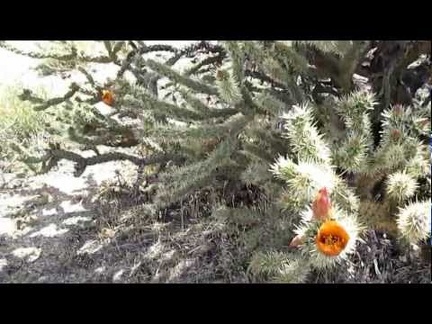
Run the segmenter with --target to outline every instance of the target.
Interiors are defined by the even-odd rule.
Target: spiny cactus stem
[[[172,154],[156,154],[145,158],[141,158],[123,153],[120,152],[108,153],[90,157],[89,158],[85,158],[80,155],[79,154],[61,149],[52,149],[48,151],[47,157],[48,156],[58,161],[64,159],[72,161],[76,163],[76,168],[74,175],[77,177],[81,175],[85,170],[87,166],[108,162],[113,161],[117,161],[121,160],[125,161],[129,161],[139,166],[142,166],[170,161],[179,161],[183,158],[181,156]],[[54,165],[49,164],[50,168]]]

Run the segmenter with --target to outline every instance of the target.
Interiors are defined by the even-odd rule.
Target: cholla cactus
[[[414,244],[418,244],[422,240],[427,239],[431,234],[431,201],[427,201],[425,202],[417,202],[411,203],[401,209],[397,215],[397,225],[399,230],[402,235],[409,243]]]
[[[260,252],[256,253],[251,261],[248,269],[250,273],[255,280],[269,280],[274,282],[287,283],[298,283],[305,282],[309,271],[309,267],[306,260],[292,255],[287,255],[281,252],[271,251],[270,252],[264,253]]]
[[[288,190],[293,197],[304,204],[310,202],[317,190],[325,186],[332,191],[336,182],[334,172],[330,169],[317,163],[308,161],[299,161],[297,165],[289,158],[280,157],[275,164],[271,165],[271,170],[279,177],[286,180]]]
[[[296,198],[303,206],[309,204],[312,200],[317,191],[325,187],[329,195],[333,196],[337,203],[344,206],[351,211],[356,210],[358,202],[353,193],[341,180],[335,171],[335,167],[331,163],[331,147],[326,142],[324,138],[319,132],[312,119],[312,109],[309,103],[302,106],[294,106],[290,112],[282,115],[286,122],[284,126],[292,149],[293,157],[279,157],[274,164],[271,165],[270,170],[278,177],[286,181],[288,192]]]
[[[373,141],[372,137],[371,124],[368,114],[375,106],[376,102],[373,95],[367,92],[361,91],[344,97],[336,102],[335,109],[344,121],[347,131],[344,137],[333,149],[333,160],[338,166],[348,171],[355,172],[362,171],[367,165],[367,161],[368,155],[372,148]]]
[[[257,253],[250,264],[250,271],[256,277],[264,277],[276,282],[291,283],[298,283],[305,282],[311,269],[326,270],[332,269],[339,264],[347,260],[350,254],[355,251],[356,242],[359,240],[359,235],[361,228],[357,221],[355,216],[344,211],[337,206],[333,205],[328,195],[327,188],[323,187],[316,195],[310,207],[306,208],[302,213],[302,217],[300,225],[295,230],[296,235],[289,245],[293,248],[299,248],[300,253],[291,255],[281,252]]]
[[[230,72],[226,70],[218,70],[216,76],[216,86],[217,84],[219,94],[222,100],[229,104],[235,104],[241,101],[241,95],[238,83]]]
[[[282,117],[285,121],[284,129],[287,130],[286,135],[290,142],[294,153],[298,155],[298,158],[304,161],[311,161],[326,164],[328,164],[330,160],[330,151],[313,123],[312,112],[309,108],[309,104],[305,104],[301,106],[293,106],[292,112],[283,114]]]
[[[313,121],[312,114],[313,112],[309,103],[301,106],[296,106],[289,113],[282,115],[286,121],[285,126],[294,157],[279,157],[271,167],[272,172],[287,183],[287,191],[293,199],[302,202],[296,205],[301,207],[297,210],[302,216],[301,222],[295,231],[297,235],[291,242],[291,247],[299,247],[303,259],[307,261],[307,268],[328,269],[347,259],[348,255],[354,251],[361,227],[357,221],[355,212],[358,207],[358,199],[344,183],[336,173],[335,167],[331,163],[332,158],[330,145],[326,143],[325,139],[319,132]],[[352,113],[348,121],[356,123]],[[361,130],[361,124],[355,127]],[[336,203],[332,203],[331,196]]]
[[[323,128],[339,127],[339,131],[321,134],[313,118],[315,110],[311,103],[293,107],[291,111],[282,115],[285,121],[284,126],[291,150],[291,156],[279,156],[270,168],[275,176],[286,182],[284,201],[293,214],[302,216],[294,232],[290,247],[297,249],[298,255],[295,260],[302,260],[302,272],[296,272],[298,261],[289,262],[285,260],[277,269],[284,269],[284,274],[277,278],[292,282],[294,274],[299,274],[297,282],[305,281],[307,269],[317,269],[323,271],[334,269],[343,262],[348,261],[361,239],[361,231],[367,227],[378,228],[401,235],[413,243],[424,239],[430,236],[430,202],[417,202],[402,206],[417,196],[419,188],[418,181],[420,177],[430,177],[430,154],[425,144],[420,141],[419,137],[428,121],[416,109],[394,106],[383,112],[381,139],[379,145],[375,148],[369,113],[376,104],[373,93],[358,91],[335,101],[331,108],[343,122],[343,126],[328,123],[332,118],[321,118],[326,124]],[[376,189],[382,183],[381,202],[376,200]],[[338,137],[330,137],[337,133]],[[376,206],[371,208],[365,206]]]
[[[387,186],[387,192],[389,196],[399,202],[411,197],[414,196],[417,186],[416,179],[404,171],[400,172],[396,172],[392,174],[388,177]]]
[[[367,92],[356,92],[340,100],[336,109],[345,123],[347,139],[336,142],[333,148],[333,163],[346,172],[353,174],[354,183],[357,188],[357,192],[364,198],[373,198],[372,188],[376,187],[380,182],[384,183],[384,191],[380,196],[391,200],[389,211],[393,215],[396,207],[400,207],[409,199],[413,198],[418,192],[418,178],[430,177],[430,153],[426,144],[421,141],[419,136],[427,134],[426,129],[430,124],[430,117],[425,116],[425,110],[420,107],[404,107],[400,105],[394,105],[382,112],[382,128],[380,141],[377,147],[373,148],[371,125],[370,118],[368,114],[375,104],[374,96]],[[353,141],[359,145],[351,145]]]
[[[273,281],[280,283],[302,283],[307,280],[308,270],[307,264],[299,258],[295,259],[292,259],[286,262],[279,268],[277,273],[274,277]]]

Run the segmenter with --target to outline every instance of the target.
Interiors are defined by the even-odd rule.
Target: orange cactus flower
[[[323,188],[319,190],[313,201],[312,205],[313,217],[316,219],[321,220],[325,220],[331,217],[333,212],[333,208],[332,207],[330,198],[326,187],[323,187]]]
[[[345,248],[350,238],[346,230],[337,222],[333,220],[326,220],[320,227],[316,236],[315,241],[317,247],[319,251],[328,256],[336,256],[340,254]]]
[[[111,106],[113,104],[114,100],[114,99],[112,91],[108,90],[103,90],[102,93],[102,101],[106,104]]]

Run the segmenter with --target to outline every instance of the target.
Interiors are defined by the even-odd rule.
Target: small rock
[[[10,235],[15,231],[16,227],[15,221],[8,218],[0,218],[0,235],[5,234]]]
[[[32,238],[38,236],[53,237],[61,235],[69,231],[67,230],[69,229],[58,229],[56,224],[51,224],[47,226],[36,232],[31,234],[30,237]]]

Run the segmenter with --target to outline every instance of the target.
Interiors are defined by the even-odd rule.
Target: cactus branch
[[[170,161],[180,161],[182,156],[170,154],[157,154],[143,158],[138,157],[119,152],[103,154],[86,158],[76,153],[57,148],[48,150],[46,155],[42,158],[46,161],[53,161],[57,162],[63,159],[72,161],[76,163],[74,175],[75,177],[79,177],[85,170],[89,166],[112,161],[119,161],[117,160],[129,161],[138,166],[143,166]],[[49,163],[46,167],[48,170],[42,170],[45,172],[54,167],[56,163]]]

